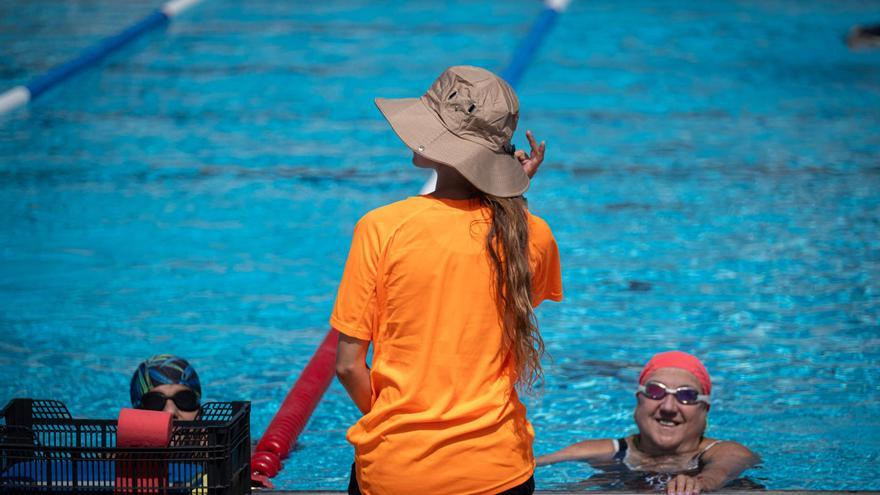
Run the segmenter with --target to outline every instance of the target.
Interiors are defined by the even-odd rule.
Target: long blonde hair
[[[524,197],[504,198],[481,193],[480,202],[491,210],[492,220],[486,241],[486,246],[494,268],[498,304],[502,317],[505,340],[515,360],[515,383],[517,387],[529,391],[544,378],[540,361],[545,349],[532,305],[532,279],[529,260],[528,214]]]

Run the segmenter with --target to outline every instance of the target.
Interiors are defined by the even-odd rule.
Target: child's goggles
[[[179,410],[189,412],[195,411],[199,409],[199,399],[195,393],[191,390],[181,390],[170,397],[156,391],[147,392],[141,398],[140,405],[140,409],[159,411],[163,410],[167,400],[171,399]]]

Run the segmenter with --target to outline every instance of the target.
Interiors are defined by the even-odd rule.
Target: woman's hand
[[[683,474],[680,474],[667,483],[666,488],[667,495],[699,495],[704,489],[702,481],[699,477],[694,477]]]
[[[543,161],[546,143],[543,141],[538,145],[530,130],[526,130],[526,135],[531,147],[531,152],[527,155],[525,151],[521,150],[517,150],[514,155],[520,162],[524,170],[530,179],[536,174],[539,167]]]

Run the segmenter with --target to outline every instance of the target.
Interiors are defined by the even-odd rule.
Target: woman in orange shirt
[[[358,222],[330,323],[340,333],[337,351],[337,376],[363,415],[347,432],[356,454],[348,493],[381,494],[530,494],[534,489],[533,431],[516,388],[527,389],[540,377],[543,346],[533,309],[545,299],[562,300],[558,249],[547,223],[528,212],[523,195],[543,158],[545,144],[538,145],[528,132],[532,153],[515,152],[510,142],[518,119],[518,99],[508,84],[486,69],[460,65],[445,70],[421,98],[379,99],[375,102],[400,138],[412,151],[415,166],[435,168],[439,180],[433,193],[410,198],[370,211]],[[371,370],[364,362],[370,343],[374,346]]]

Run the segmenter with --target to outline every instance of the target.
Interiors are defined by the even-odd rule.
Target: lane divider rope
[[[84,51],[76,58],[56,66],[43,75],[35,78],[25,85],[16,86],[0,95],[0,115],[9,112],[34,100],[69,77],[98,62],[111,53],[126,45],[146,32],[166,24],[177,15],[202,0],[173,0],[164,4],[158,9],[142,19],[114,35],[104,39],[97,44]]]
[[[286,458],[333,378],[335,374],[335,361],[338,332],[331,328],[289,392],[258,443],[251,458],[251,471],[253,484],[269,488],[274,488],[269,480],[282,469],[281,461]]]

